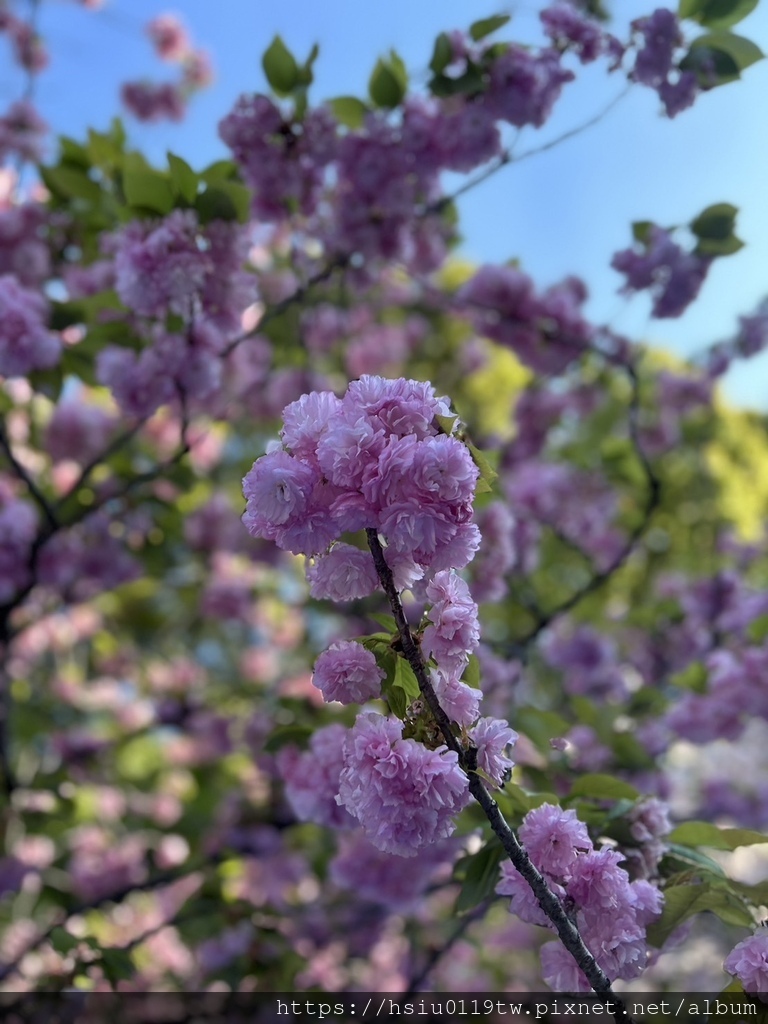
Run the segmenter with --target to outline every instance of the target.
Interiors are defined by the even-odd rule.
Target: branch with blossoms
[[[505,876],[496,891],[522,898],[515,879],[531,891],[534,908],[523,909],[523,918],[551,925],[578,973],[595,991],[613,996],[609,977],[590,951],[564,902],[566,895],[580,908],[587,926],[594,927],[590,876],[602,874],[624,916],[625,939],[613,938],[614,949],[633,943],[611,963],[637,964],[644,925],[660,912],[660,895],[654,887],[632,887],[612,850],[594,851],[584,826],[554,807],[523,822],[535,848],[546,840],[566,854],[549,867],[540,852],[541,870],[517,838],[488,788],[501,787],[512,763],[504,751],[517,737],[505,721],[480,717],[480,694],[461,679],[479,639],[477,608],[457,570],[469,564],[480,539],[471,520],[473,497],[481,472],[456,431],[456,418],[428,384],[366,376],[351,384],[342,400],[330,392],[306,394],[283,411],[282,445],[256,461],[243,483],[248,505],[243,519],[251,534],[274,541],[279,547],[308,557],[307,576],[313,597],[344,601],[384,589],[394,620],[395,634],[335,643],[317,659],[313,681],[327,702],[360,703],[383,695],[396,718],[363,711],[344,741],[333,801],[347,814],[323,810],[318,822],[342,824],[349,816],[356,819],[374,847],[406,858],[452,834],[454,816],[474,797],[511,863],[512,876]],[[418,590],[432,606],[416,632],[409,623],[401,597],[402,590]],[[305,772],[287,751],[283,763],[290,790]],[[350,533],[363,532],[370,556],[342,538]],[[627,1019],[623,1006],[617,1001],[617,1021]],[[322,770],[336,776],[336,767],[325,764]]]
[[[411,631],[376,529],[366,528],[366,534],[379,581],[387,597],[394,616],[403,653],[414,673],[421,693],[434,717],[445,745],[457,755],[458,761],[469,782],[469,791],[480,806],[514,867],[530,887],[541,909],[554,926],[563,945],[586,976],[595,992],[611,996],[617,1008],[614,1017],[617,1022],[630,1020],[624,1005],[613,993],[610,980],[598,965],[564,908],[519,842],[487,788],[483,778],[486,773],[478,771],[478,748],[472,740],[464,746],[457,738],[452,722],[441,706],[430,679],[421,648]]]

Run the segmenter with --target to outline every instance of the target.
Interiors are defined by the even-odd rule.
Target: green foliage
[[[276,35],[262,57],[262,66],[269,85],[279,96],[288,96],[299,82],[299,69],[296,60],[279,35]]]
[[[440,75],[449,64],[451,62],[453,51],[448,35],[443,31],[436,38],[432,57],[429,66],[434,75]]]
[[[334,116],[339,122],[352,129],[362,128],[366,114],[370,111],[368,105],[358,98],[353,96],[341,96],[330,100],[329,104]]]
[[[469,33],[471,38],[476,42],[492,34],[505,25],[510,21],[511,15],[496,15],[476,21],[470,26]]]
[[[691,230],[698,239],[696,250],[699,255],[714,256],[731,255],[743,247],[744,243],[734,235],[735,222],[738,210],[735,206],[725,203],[720,203],[708,207],[691,222]]]
[[[635,787],[611,776],[595,773],[588,773],[578,777],[571,788],[569,799],[584,797],[599,800],[637,799],[639,795]]]
[[[369,80],[369,95],[374,105],[378,107],[390,109],[399,106],[405,96],[408,86],[408,75],[406,67],[398,54],[393,49],[387,58],[380,58],[377,62]]]
[[[500,864],[505,857],[504,849],[495,837],[474,854],[461,858],[457,863],[454,870],[454,879],[462,884],[455,905],[455,912],[459,914],[467,912],[493,896],[498,877]]]
[[[137,214],[145,214],[152,217],[167,215],[174,207],[174,196],[169,179],[164,175],[158,172],[144,171],[125,171],[122,181],[126,201]]]
[[[739,79],[742,71],[763,58],[763,54],[760,48],[750,40],[727,31],[721,30],[709,32],[696,38],[691,44],[688,52],[679,65],[682,70],[695,72],[701,89],[707,89],[722,85]]]
[[[169,166],[170,180],[175,200],[181,200],[190,204],[194,203],[197,194],[199,182],[198,176],[184,159],[168,151],[167,157]]]
[[[743,900],[723,886],[707,882],[700,882],[668,886],[665,890],[665,902],[661,918],[647,929],[648,941],[657,948],[663,945],[675,929],[692,916],[704,912],[711,912],[727,924],[732,925],[748,926],[752,924],[753,918]]]
[[[498,474],[494,468],[486,455],[471,442],[467,440],[465,442],[475,464],[478,468],[479,472],[479,476],[476,487],[476,493],[490,492]]]
[[[693,20],[706,27],[713,29],[727,29],[741,21],[758,6],[759,0],[680,0],[678,9],[679,17]]]
[[[675,829],[670,836],[671,841],[680,844],[690,846],[704,846],[721,850],[734,850],[741,846],[768,843],[768,836],[755,830],[739,828],[721,828],[711,823],[699,821],[687,821]]]
[[[245,223],[248,219],[250,208],[250,191],[246,186],[232,181],[219,181],[214,184],[209,184],[206,189],[197,196],[194,203],[195,208],[203,225],[215,220],[223,220],[227,221],[236,220],[241,223]]]

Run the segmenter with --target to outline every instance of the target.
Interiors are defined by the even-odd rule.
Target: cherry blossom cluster
[[[47,329],[47,303],[40,293],[21,286],[14,274],[0,275],[0,375],[7,377],[24,376],[33,370],[49,368],[59,362],[61,347],[58,338]]]
[[[49,56],[41,38],[35,31],[31,24],[16,15],[10,10],[3,7],[0,11],[0,32],[5,33],[11,45],[11,49],[16,62],[30,74],[38,73],[49,64]]]
[[[458,309],[465,309],[475,328],[484,335],[511,349],[526,365],[543,374],[559,374],[580,356],[594,339],[595,329],[582,315],[581,308],[587,298],[587,288],[578,278],[571,277],[537,295],[534,283],[527,274],[513,267],[485,265],[459,290],[457,297]]]
[[[181,76],[178,82],[133,81],[124,83],[121,90],[121,98],[124,105],[138,120],[145,122],[168,120],[179,121],[184,117],[190,95],[196,90],[210,84],[213,74],[209,56],[205,51],[194,48],[185,27],[175,15],[164,14],[156,17],[147,24],[146,30],[157,56],[163,61],[181,66]]]
[[[724,969],[742,982],[745,992],[756,995],[764,1002],[768,1004],[768,931],[763,929],[737,944],[724,962]]]
[[[623,290],[624,294],[647,289],[653,298],[652,315],[658,318],[672,318],[680,316],[697,296],[712,264],[714,258],[686,251],[672,240],[670,233],[654,224],[649,230],[648,238],[643,244],[615,253],[611,266],[627,277]]]
[[[696,74],[689,70],[680,70],[678,65],[684,40],[679,21],[674,12],[666,8],[658,8],[649,16],[637,19],[632,26],[641,41],[632,72],[632,79],[653,89],[658,93],[668,117],[672,118],[693,104],[700,90]]]
[[[48,128],[31,103],[27,100],[19,100],[14,102],[0,118],[0,161],[4,162],[11,158],[20,158],[24,161],[38,161],[42,159],[43,145]]]
[[[39,235],[45,219],[44,209],[40,204],[29,202],[13,205],[10,201],[6,205],[0,197],[0,274],[14,274],[20,284],[26,287],[35,287],[41,285],[51,270],[51,262],[48,247]],[[3,144],[0,140],[0,151]]]
[[[108,259],[95,263],[96,287],[103,287],[112,279],[120,299],[136,318],[161,318],[174,314],[188,325],[186,334],[164,330],[160,324],[136,323],[140,332],[146,334],[150,343],[139,352],[109,344],[100,351],[97,365],[99,381],[110,388],[125,414],[146,417],[162,405],[177,400],[180,390],[187,399],[208,399],[221,384],[223,350],[228,339],[239,331],[242,311],[256,299],[256,279],[242,268],[248,253],[248,229],[231,222],[213,221],[202,228],[193,212],[176,210],[160,221],[134,222],[104,241],[105,252],[115,254],[111,268]],[[90,290],[91,283],[80,276],[72,282],[76,291]]]
[[[12,599],[17,590],[28,584],[30,579],[29,560],[31,548],[37,533],[38,520],[34,509],[29,503],[16,497],[6,478],[0,476],[0,603],[4,603]]]
[[[429,571],[463,567],[470,561],[479,543],[479,532],[472,520],[472,501],[479,472],[464,442],[441,428],[436,417],[452,417],[446,400],[437,398],[431,385],[411,380],[365,376],[351,383],[342,399],[330,392],[307,394],[285,408],[281,444],[256,461],[243,482],[247,505],[243,520],[251,535],[271,540],[284,550],[317,558],[307,572],[314,596],[343,601],[373,593],[377,583],[367,552],[356,552],[342,539],[344,534],[374,527],[386,542],[385,556],[399,587],[409,586]]]
[[[647,955],[644,929],[662,912],[663,894],[649,882],[642,879],[632,881],[621,865],[624,856],[606,845],[596,850],[586,828],[574,811],[545,803],[527,814],[519,830],[519,836],[532,861],[546,879],[550,888],[570,910],[582,938],[602,969],[612,978],[630,979],[638,976],[645,970]],[[591,986],[571,955],[558,941],[543,945],[541,953],[544,980],[557,991],[591,991]],[[510,862],[504,862],[496,889],[499,894],[511,897],[510,911],[529,923],[551,928],[551,923],[540,907],[527,883]]]
[[[248,229],[234,222],[215,220],[202,227],[193,211],[175,210],[160,221],[132,222],[104,243],[105,247],[114,251],[115,287],[122,302],[134,313],[142,317],[161,318],[171,313],[190,318],[196,314],[225,334],[240,329],[242,310],[255,299],[255,280],[242,268],[248,257],[249,241]]]

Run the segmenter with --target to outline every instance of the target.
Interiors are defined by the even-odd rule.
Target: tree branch
[[[20,481],[24,483],[33,499],[43,514],[49,529],[55,531],[60,526],[54,509],[37,485],[34,479],[16,457],[13,451],[6,431],[4,422],[0,421],[0,445],[14,473]]]
[[[637,544],[647,529],[661,499],[661,483],[643,448],[639,434],[640,392],[640,377],[633,363],[623,362],[622,367],[628,375],[632,389],[628,412],[628,428],[631,441],[645,478],[645,499],[641,516],[630,533],[624,545],[606,568],[595,573],[584,586],[575,591],[566,599],[554,608],[540,616],[534,627],[523,637],[514,642],[515,650],[525,649],[539,636],[542,631],[581,602],[584,598],[600,589],[626,562],[634,551]]]
[[[511,862],[531,888],[542,910],[552,923],[561,941],[589,981],[594,991],[611,997],[617,1007],[614,1016],[617,1024],[628,1024],[631,1020],[623,1004],[613,993],[610,980],[599,966],[559,901],[520,843],[484,784],[477,770],[477,749],[473,746],[463,748],[453,730],[450,720],[440,704],[429,679],[427,667],[420,646],[411,631],[376,529],[366,528],[366,534],[379,581],[387,596],[397,626],[403,653],[415,674],[422,696],[430,709],[448,747],[458,754],[460,765],[468,777],[470,793],[480,806]]]

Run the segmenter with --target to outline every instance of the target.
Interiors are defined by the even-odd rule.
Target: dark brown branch
[[[490,905],[491,900],[485,900],[464,915],[443,944],[431,950],[423,966],[413,974],[403,995],[411,995],[419,991],[420,987],[438,964],[458,941],[463,937],[471,925],[483,918]]]
[[[442,709],[429,679],[427,667],[421,649],[410,628],[376,529],[366,528],[366,534],[379,581],[387,596],[398,630],[402,650],[416,677],[422,696],[430,709],[448,747],[458,754],[460,765],[468,777],[470,793],[480,806],[513,865],[529,885],[541,908],[553,925],[562,943],[589,981],[595,992],[610,996],[616,1007],[614,1016],[617,1024],[628,1024],[631,1020],[623,1004],[613,993],[610,982],[583,941],[578,930],[567,915],[559,899],[555,896],[508,824],[477,770],[477,749],[471,745],[466,749],[462,746],[454,732],[446,712]]]
[[[349,265],[351,257],[347,255],[339,255],[309,278],[288,296],[267,309],[254,328],[238,336],[231,341],[222,352],[222,358],[226,358],[244,341],[260,331],[268,324],[281,315],[298,302],[302,301],[314,287],[329,280],[336,271],[345,269]]]
[[[35,502],[43,514],[49,529],[55,531],[59,525],[55,511],[30,474],[14,455],[5,427],[5,423],[0,422],[0,447],[4,452],[12,470],[19,480],[23,482]]]
[[[22,951],[12,961],[5,965],[0,965],[0,982],[19,971],[21,963],[26,956],[40,948],[45,942],[49,941],[56,930],[64,926],[69,919],[111,904],[120,904],[136,893],[147,893],[174,883],[217,864],[225,856],[221,854],[209,859],[206,863],[169,870],[155,875],[144,882],[127,886],[108,895],[91,901],[84,901],[58,913],[50,924],[26,945]]]
[[[571,610],[586,597],[600,589],[629,559],[643,535],[649,527],[651,519],[659,504],[661,496],[661,483],[643,448],[639,434],[640,394],[640,379],[636,368],[632,363],[621,363],[630,380],[632,390],[628,413],[629,436],[645,478],[645,499],[641,516],[631,531],[625,543],[607,567],[595,573],[584,586],[576,590],[566,599],[554,608],[541,615],[533,628],[523,637],[514,642],[515,650],[525,649],[550,625],[557,619]]]
[[[60,498],[56,506],[56,511],[60,510],[68,500],[76,494],[87,482],[92,472],[102,463],[106,461],[136,435],[146,422],[146,418],[142,418],[125,431],[116,437],[97,455],[83,467],[77,480],[67,493]]]

